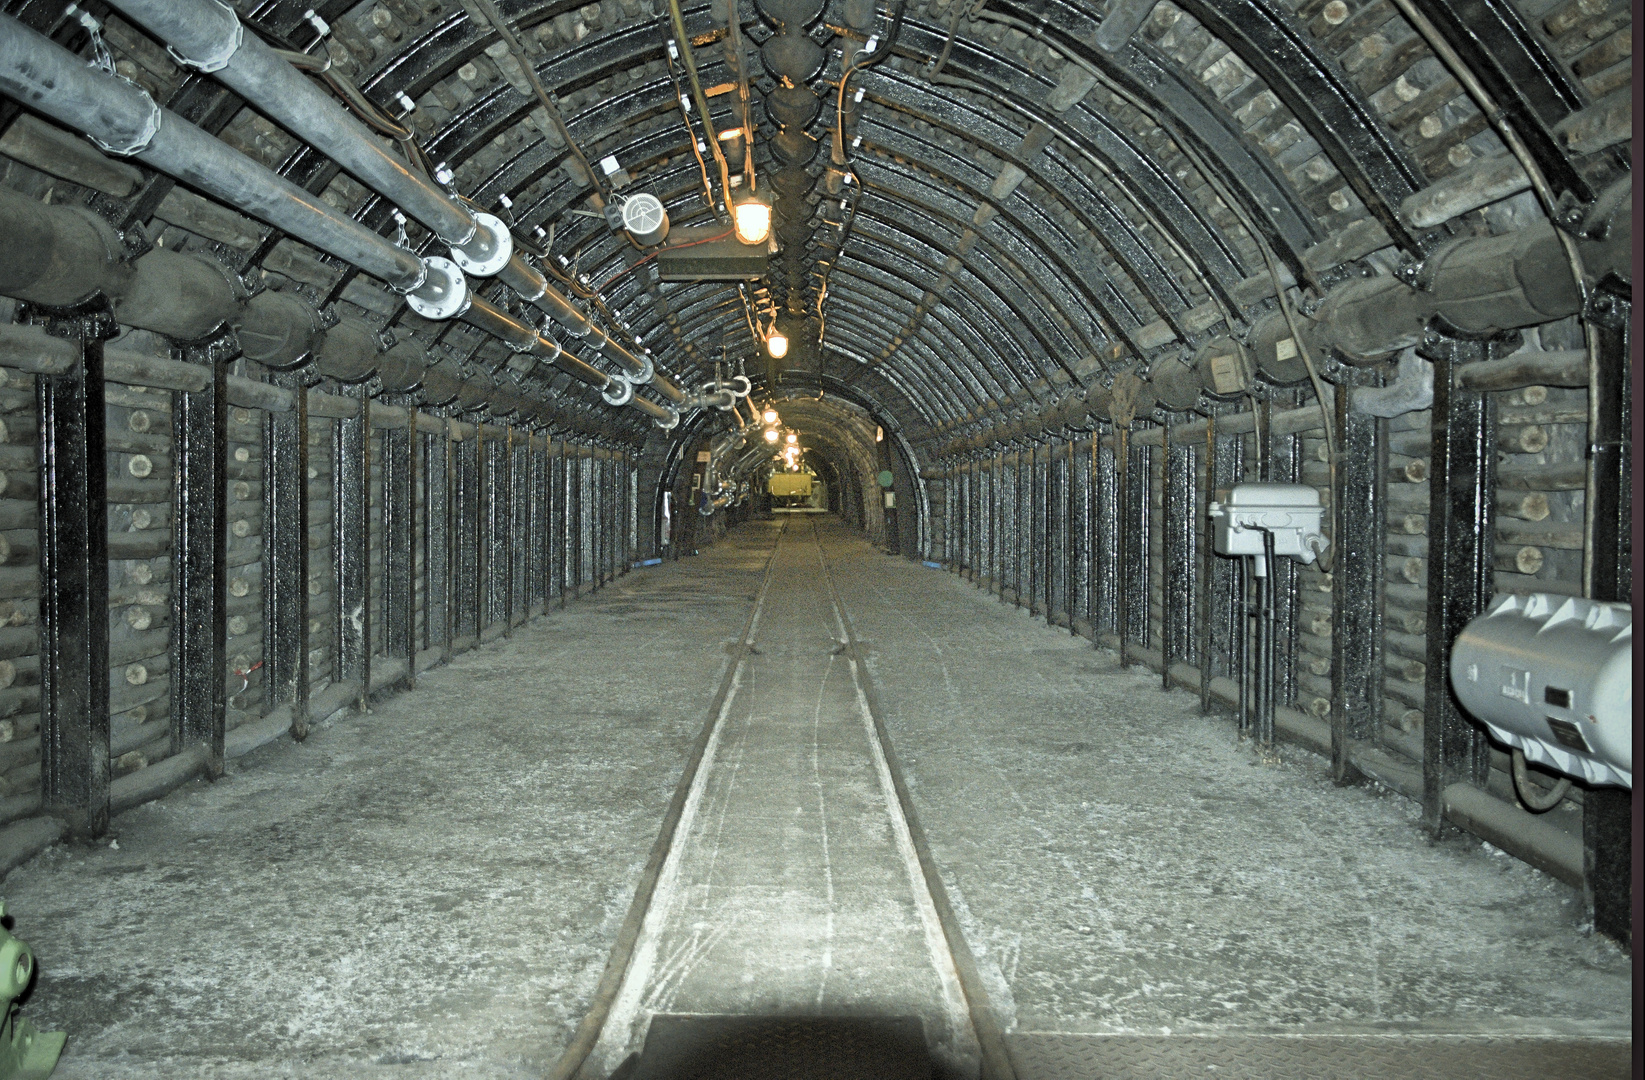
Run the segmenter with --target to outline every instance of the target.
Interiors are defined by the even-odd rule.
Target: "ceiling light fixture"
[[[779,419],[778,413],[773,408],[768,408],[763,411],[762,420],[765,425],[775,425]]]
[[[780,332],[774,330],[767,338],[767,346],[769,354],[776,359],[784,358],[788,349],[788,338]]]
[[[772,205],[767,195],[751,192],[733,201],[733,209],[736,237],[742,243],[748,245],[764,244],[770,235],[772,219]]]
[[[778,442],[779,434],[775,429],[767,429],[764,434],[765,440],[772,443]]]

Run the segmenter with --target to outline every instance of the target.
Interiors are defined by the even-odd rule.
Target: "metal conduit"
[[[546,277],[515,252],[505,223],[490,214],[474,212],[391,155],[353,115],[243,26],[234,12],[216,0],[117,0],[114,6],[169,44],[186,63],[213,75],[280,124],[334,160],[350,174],[391,201],[450,246],[459,268],[476,276],[495,276],[579,337],[593,337],[596,349],[620,366],[631,382],[650,383],[676,403],[684,395],[677,386],[656,372],[651,360],[639,357],[599,329],[565,297],[549,286]]]
[[[527,325],[468,292],[461,270],[444,259],[420,259],[174,114],[162,109],[138,86],[93,67],[10,16],[0,15],[0,90],[88,136],[111,153],[130,155],[367,272],[419,301],[422,315],[435,311],[457,316],[517,348],[549,359],[581,381],[603,390],[613,378],[568,355]]]
[[[559,292],[551,287],[543,274],[516,252],[498,274],[500,280],[578,337],[591,338],[596,349],[621,367],[629,380],[638,384],[650,384],[677,406],[685,401],[685,392],[671,380],[657,372],[651,358],[637,356],[600,329]]]
[[[500,254],[505,262],[512,244],[505,227],[495,234],[447,194],[414,173],[373,139],[364,125],[253,34],[246,33],[234,11],[214,0],[122,0],[112,5],[170,45],[185,64],[211,74],[284,127],[325,153],[361,182],[389,198],[463,256],[462,261],[481,263]],[[463,264],[464,271],[481,276],[477,270]]]
[[[465,322],[501,340],[513,351],[534,356],[547,361],[590,387],[604,391],[618,380],[572,355],[555,342],[545,337],[529,325],[477,297],[459,317]]]
[[[92,66],[10,16],[0,15],[0,91],[85,134],[111,153],[133,156],[181,181],[357,267],[403,293],[419,296],[431,303],[449,303],[450,292],[467,288],[460,275],[431,274],[429,263],[379,235],[178,116],[162,109],[138,86]]]

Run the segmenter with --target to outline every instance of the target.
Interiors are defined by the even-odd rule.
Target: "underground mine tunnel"
[[[1632,1070],[1634,470],[1631,5],[1623,0],[134,0],[130,0],[0,1],[0,654],[0,1077],[143,1078],[1294,1078],[1622,1077]]]

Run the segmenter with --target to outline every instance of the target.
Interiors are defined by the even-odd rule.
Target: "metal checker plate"
[[[1351,1035],[1115,1036],[1064,1034],[1025,1034],[1006,1037],[1019,1080],[1176,1080],[1203,1077],[1216,1080],[1539,1080],[1556,1076],[1564,1080],[1618,1080],[1631,1074],[1632,1042],[1625,1038],[1563,1038],[1461,1035]]]

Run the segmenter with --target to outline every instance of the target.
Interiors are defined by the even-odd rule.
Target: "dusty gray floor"
[[[1118,670],[1115,656],[979,591],[954,575],[881,555],[836,531],[829,552],[880,690],[891,738],[913,786],[917,809],[984,969],[1015,1030],[1107,1033],[1416,1031],[1629,1034],[1632,1004],[1629,961],[1609,941],[1585,931],[1579,894],[1501,852],[1465,841],[1432,845],[1418,829],[1415,803],[1374,789],[1334,787],[1321,760],[1297,750],[1276,766],[1256,765],[1228,719],[1201,716],[1196,695],[1162,691],[1156,674]]]
[[[57,848],[13,872],[0,890],[43,971],[25,1014],[71,1033],[64,1080],[287,1077],[521,1077],[537,1075],[557,1054],[596,980],[665,806],[757,588],[771,529],[746,527],[697,558],[643,572],[439,671],[366,717],[341,716],[302,746],[274,744],[243,760],[217,785],[196,785],[116,819],[117,847]],[[1297,753],[1278,766],[1255,766],[1226,720],[1199,716],[1195,697],[1160,691],[1155,675],[1116,671],[1113,657],[993,600],[952,575],[881,555],[838,526],[824,525],[837,582],[854,616],[923,822],[994,997],[1018,1033],[1490,1032],[1627,1034],[1632,1002],[1626,958],[1582,928],[1577,894],[1505,855],[1465,843],[1430,845],[1416,827],[1414,805],[1396,796],[1331,786],[1318,759]]]
[[[422,677],[419,689],[381,703],[370,716],[340,715],[299,747],[283,740],[239,760],[215,786],[198,783],[115,819],[112,846],[55,848],[9,874],[2,890],[17,931],[36,951],[41,974],[25,1013],[43,1028],[70,1032],[60,1080],[394,1076],[502,1078],[536,1076],[552,1062],[585,1008],[727,656],[723,646],[743,628],[766,551],[763,537],[748,536],[691,559],[639,572]]]

